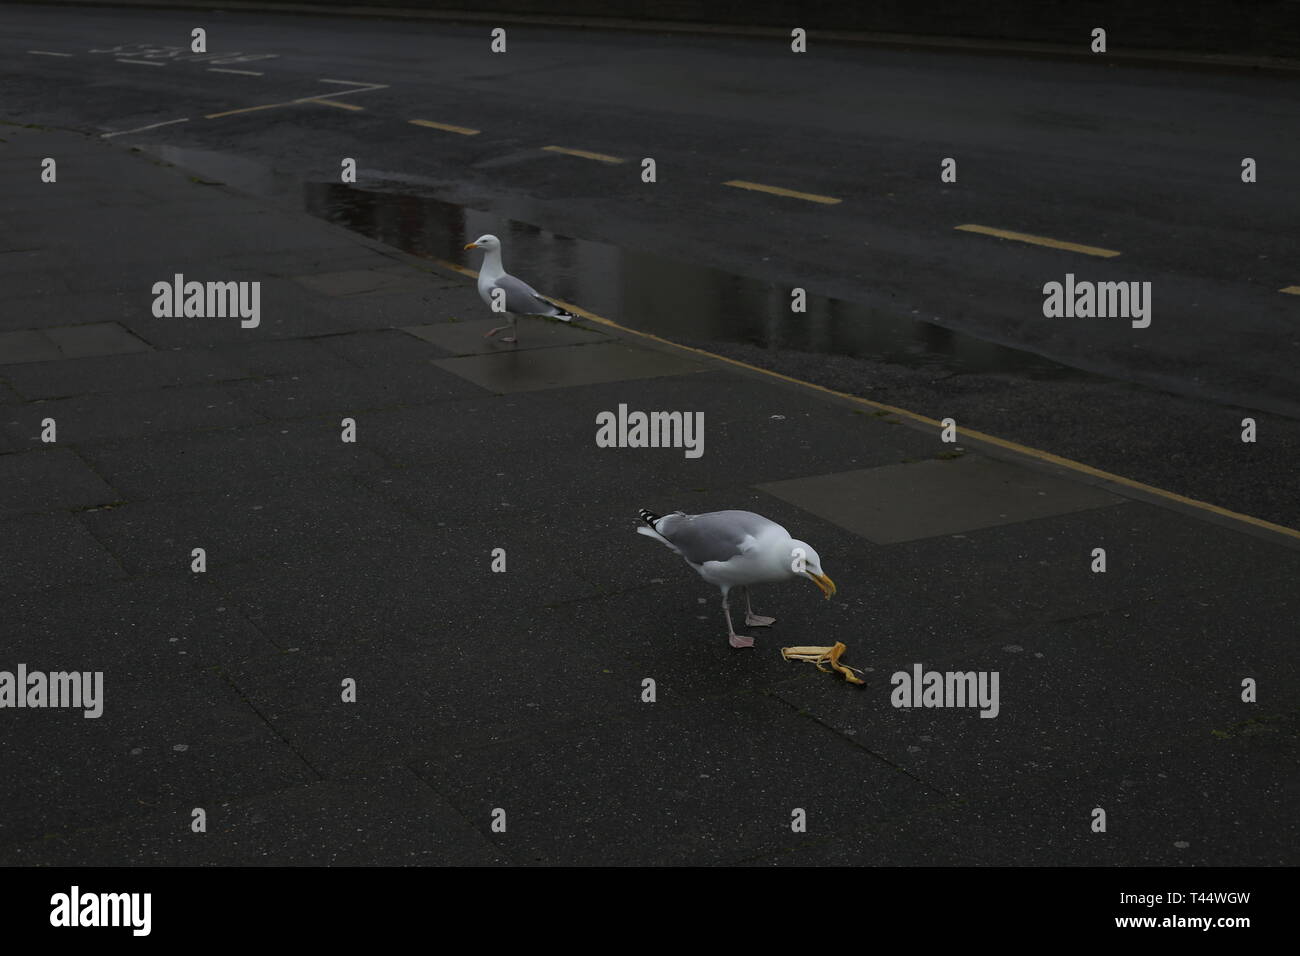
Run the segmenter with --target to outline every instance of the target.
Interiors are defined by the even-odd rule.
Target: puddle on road
[[[313,183],[303,186],[307,211],[411,254],[448,260],[478,268],[479,256],[464,251],[463,246],[484,233],[495,233],[505,242],[507,267],[520,262],[519,272],[545,292],[628,326],[678,341],[726,341],[879,360],[942,372],[1012,373],[1035,378],[1083,377],[1082,373],[1028,352],[1004,347],[930,323],[841,300],[809,295],[805,314],[790,312],[790,287],[615,246],[558,235],[495,212],[483,212],[421,196],[363,189],[341,184]]]
[[[520,273],[544,292],[575,303],[627,326],[678,341],[723,341],[877,360],[944,373],[1004,373],[1039,379],[1086,378],[1090,375],[1025,351],[1002,346],[901,313],[809,294],[805,314],[791,313],[789,287],[681,261],[556,234],[508,217],[505,210],[487,212],[404,192],[364,189],[340,183],[304,182],[251,160],[215,151],[162,147],[152,150],[161,158],[255,195],[282,200],[299,198],[307,212],[414,255],[478,266],[480,258],[462,248],[483,233],[495,233],[505,241],[507,269],[517,262]]]

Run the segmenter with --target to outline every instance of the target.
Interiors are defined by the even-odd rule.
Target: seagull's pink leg
[[[513,333],[516,329],[516,318],[512,315],[509,323],[491,330],[485,334],[484,338],[490,338],[494,336],[499,332],[505,330],[509,330]],[[517,340],[513,334],[511,336],[502,338],[501,341],[508,344],[514,344]]]
[[[754,638],[736,634],[732,622],[729,611],[729,604],[725,591],[722,603],[727,623],[729,634],[729,642],[731,646],[737,648],[752,647],[754,644]]]
[[[750,595],[749,588],[745,586],[746,606],[746,622],[747,626],[769,626],[775,622],[775,618],[764,616],[754,614],[750,602]]]

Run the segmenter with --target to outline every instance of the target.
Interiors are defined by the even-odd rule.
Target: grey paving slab
[[[337,422],[305,421],[127,440],[87,445],[78,450],[118,489],[125,500],[191,494],[205,489],[250,487],[260,483],[274,484],[281,476],[303,471],[346,475],[379,467],[385,463],[367,448],[342,442]]]
[[[8,365],[26,362],[41,362],[62,357],[54,343],[36,329],[10,332],[0,333],[0,365]]]
[[[456,356],[484,354],[498,354],[508,347],[519,350],[590,344],[609,340],[609,336],[595,328],[581,324],[568,324],[530,317],[518,317],[517,343],[509,347],[494,339],[484,338],[486,331],[505,323],[503,318],[495,317],[406,327],[402,332],[437,346],[446,354]],[[498,335],[509,335],[507,331]]]
[[[119,354],[146,351],[150,346],[116,323],[92,323],[78,326],[53,326],[40,329],[0,333],[0,365]]]
[[[16,442],[40,449],[41,421],[49,417],[55,421],[59,441],[70,444],[252,424],[264,421],[264,417],[243,401],[242,393],[217,385],[196,385],[143,391],[115,392],[36,402],[26,406],[16,415],[0,415],[0,427]]]
[[[221,676],[208,670],[141,671],[115,664],[111,659],[49,653],[28,662],[30,668],[103,671],[104,712],[98,719],[85,719],[82,713],[65,709],[25,709],[8,712],[0,734],[8,771],[0,782],[0,844],[28,841],[146,813],[161,805],[201,807],[310,781],[316,775],[268,726]]]
[[[1252,740],[1199,744],[1172,760],[1151,759],[1145,767],[1118,772],[1105,767],[1089,768],[1043,793],[990,800],[975,799],[889,823],[812,839],[806,847],[754,857],[748,865],[819,866],[907,865],[912,866],[1285,866],[1290,860],[1284,846],[1294,842],[1294,822],[1276,812],[1291,796],[1268,769],[1294,759],[1284,738],[1295,729],[1276,722],[1258,724]],[[1106,832],[1093,832],[1091,825],[1094,808],[1106,810]]]
[[[238,383],[226,387],[241,402],[270,418],[296,418],[329,414],[339,414],[354,417],[368,410],[415,404],[421,405],[472,397],[484,393],[480,387],[427,363],[383,368],[345,368],[301,372],[285,376]]]
[[[0,862],[9,865],[120,866],[188,865],[343,866],[470,866],[509,863],[509,858],[406,767],[387,767],[364,774],[301,785],[251,797],[222,800],[207,808],[207,833],[194,834],[186,824],[193,808],[178,801],[166,812],[52,838],[0,847]]]
[[[9,660],[55,657],[65,661],[92,660],[105,667],[126,667],[138,673],[163,673],[233,663],[278,652],[278,648],[245,619],[219,588],[201,575],[190,574],[186,569],[122,580],[119,576],[97,582],[93,573],[54,580],[57,587],[15,594],[6,600],[6,614],[0,630]],[[59,532],[49,522],[45,527],[55,534]]]
[[[142,313],[143,307],[138,297],[118,292],[84,292],[54,296],[32,293],[25,289],[14,288],[14,297],[7,301],[5,310],[0,313],[0,333],[17,332],[68,325],[69,316],[80,322],[92,323],[129,319]]]
[[[1093,613],[1145,600],[1158,600],[1196,590],[1212,593],[1238,582],[1248,587],[1253,578],[1284,572],[1300,575],[1300,553],[1229,528],[1193,521],[1156,506],[1131,501],[1120,505],[886,546],[879,554],[848,549],[850,556],[863,555],[862,573],[884,575],[882,583],[924,606],[940,603],[956,606],[964,618],[1000,627]],[[1093,550],[1105,550],[1108,570],[1095,573]]]
[[[766,484],[762,489],[836,521],[876,543],[891,543],[960,532],[1119,503],[1125,499],[1103,490],[1043,474],[1022,466],[971,454],[952,460],[935,459]]]
[[[1065,783],[1098,771],[1139,780],[1150,767],[1194,766],[1181,756],[1219,738],[1220,733],[1254,716],[1290,713],[1300,700],[1293,688],[1299,667],[1288,644],[1286,621],[1294,619],[1297,598],[1275,593],[1281,574],[1251,592],[1241,594],[1232,614],[1207,627],[1203,610],[1176,598],[1027,627],[955,654],[926,658],[923,648],[872,661],[878,668],[859,697],[848,697],[828,683],[810,680],[781,686],[779,695],[943,791],[965,799],[1006,800],[1034,793],[1041,798],[1063,788]],[[974,708],[894,707],[892,673],[910,673],[918,662],[925,670],[1000,673],[998,716],[983,719]],[[1266,674],[1277,690],[1266,707],[1241,702],[1241,679]],[[1279,781],[1295,777],[1280,763],[1270,769]]]
[[[302,552],[292,557],[229,568],[215,567],[209,572],[249,618],[282,646],[316,648],[371,644],[398,634],[424,634],[445,625],[453,611],[471,618],[474,610],[512,601],[531,608],[593,595],[596,589],[581,576],[569,572],[564,554],[558,553],[550,536],[543,527],[504,528],[479,525],[442,528],[409,522],[403,532],[355,539],[332,551]],[[493,549],[505,548],[507,573],[492,572]]]
[[[242,378],[281,375],[304,371],[346,367],[348,363],[322,344],[326,339],[243,340],[242,341],[215,345],[209,351],[223,363],[237,370],[238,374],[232,377]]]
[[[594,724],[585,732],[540,747],[505,744],[413,766],[472,820],[487,820],[494,807],[506,810],[508,831],[491,838],[521,862],[544,864],[692,864],[724,862],[797,843],[800,835],[791,831],[792,810],[802,808],[812,820],[852,821],[904,815],[932,802],[937,796],[846,740],[771,699],[752,694],[677,707],[650,704],[623,721]]]
[[[408,271],[400,272],[388,270],[365,269],[292,276],[293,280],[313,291],[330,296],[365,296],[389,294],[396,292],[418,292],[426,290],[421,277]]]
[[[119,499],[119,494],[94,472],[75,452],[67,448],[50,447],[46,449],[0,456],[0,515],[102,505]],[[6,420],[17,420],[6,414]]]
[[[489,355],[473,355],[440,360],[435,364],[495,392],[510,393],[559,388],[600,382],[623,381],[705,370],[705,366],[697,361],[666,353],[634,348],[618,343],[609,343],[530,350],[518,350]],[[587,348],[600,349],[598,353],[586,353]]]
[[[18,515],[0,518],[0,554],[5,572],[0,581],[0,593],[7,596],[34,589],[63,587],[126,577],[122,567],[73,516],[65,513]],[[0,472],[8,460],[20,456],[0,455]]]
[[[368,415],[364,441],[391,462],[406,466],[375,490],[401,497],[413,506],[473,514],[475,508],[524,510],[555,509],[568,522],[589,523],[588,508],[609,500],[611,518],[643,508],[673,508],[674,492],[744,484],[892,462],[922,451],[927,439],[908,429],[890,429],[883,437],[876,423],[847,409],[829,408],[807,395],[769,387],[722,371],[487,398],[448,405],[446,413],[413,409]],[[644,410],[704,411],[705,423],[702,458],[687,458],[683,448],[608,448],[596,446],[598,414],[617,413],[620,403]],[[613,509],[616,494],[624,495],[621,513]],[[565,477],[556,481],[556,465]],[[648,501],[649,489],[661,489]]]
[[[205,548],[210,577],[221,577],[223,570],[239,565],[267,561],[286,566],[306,555],[338,552],[354,544],[361,550],[368,543],[379,556],[389,538],[400,537],[412,525],[412,515],[382,500],[347,477],[287,475],[282,480],[200,494],[141,501],[83,513],[80,519],[132,574],[188,572],[193,547]]]
[[[427,365],[431,359],[445,357],[446,351],[426,342],[414,341],[402,331],[391,329],[376,329],[328,336],[315,340],[324,349],[356,366],[389,368],[395,366],[416,364]]]
[[[45,399],[95,393],[144,390],[170,386],[199,384],[243,377],[243,370],[207,350],[166,350],[92,358],[69,359],[13,366],[5,369],[5,378],[28,399]]]

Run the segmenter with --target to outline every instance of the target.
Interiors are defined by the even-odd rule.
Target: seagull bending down
[[[505,272],[502,262],[500,240],[493,235],[487,234],[466,245],[465,249],[483,249],[485,254],[477,282],[478,292],[485,303],[496,312],[501,308],[494,305],[494,290],[500,289],[502,293],[496,293],[497,298],[504,296],[504,311],[510,314],[508,324],[487,331],[484,337],[489,338],[506,329],[511,330],[512,335],[501,340],[507,343],[517,342],[514,333],[518,314],[550,317],[565,321],[572,321],[574,315],[542,296],[525,282]]]
[[[770,626],[775,619],[754,614],[750,605],[749,585],[803,577],[812,580],[828,599],[837,592],[834,582],[822,572],[818,553],[807,543],[792,538],[784,527],[753,512],[732,510],[693,515],[677,511],[664,517],[643,509],[639,512],[643,525],[637,527],[637,532],[654,538],[681,555],[706,581],[720,587],[731,647],[753,647],[754,638],[736,634],[730,615],[728,593],[735,586],[746,590],[746,626]]]

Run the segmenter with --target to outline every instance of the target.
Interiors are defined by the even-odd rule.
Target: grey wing
[[[528,315],[552,315],[561,311],[555,305],[544,298],[525,282],[511,275],[503,275],[494,282],[494,287],[505,290],[505,303],[507,312]]]
[[[657,523],[656,530],[679,551],[688,562],[698,565],[711,561],[726,561],[744,552],[746,541],[756,537],[763,530],[776,524],[754,513],[743,511],[724,511],[697,515],[674,514],[666,516]]]

